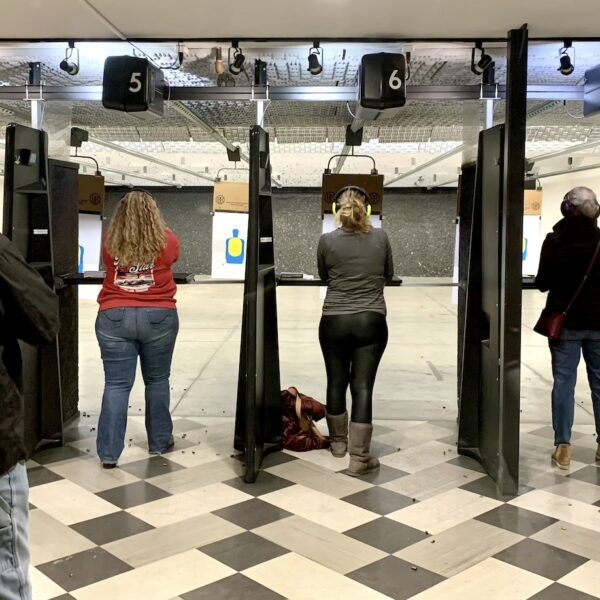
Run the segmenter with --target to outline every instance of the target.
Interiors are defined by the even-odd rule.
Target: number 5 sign
[[[142,117],[145,113],[152,114],[162,114],[164,99],[164,77],[162,71],[152,64],[145,58],[129,56],[113,56],[106,59],[104,67],[102,103],[104,107],[109,109],[139,113]]]
[[[138,93],[142,88],[142,84],[141,80],[142,74],[141,72],[131,72],[129,91],[133,93]]]

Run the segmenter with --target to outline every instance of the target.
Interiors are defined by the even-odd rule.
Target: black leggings
[[[346,391],[349,383],[352,397],[352,408],[351,421],[361,423],[372,423],[372,396],[377,370],[388,341],[388,331],[385,315],[374,312],[361,312],[347,315],[327,315],[322,317],[319,328],[319,338],[327,374],[327,412],[332,415],[342,414],[346,409]]]

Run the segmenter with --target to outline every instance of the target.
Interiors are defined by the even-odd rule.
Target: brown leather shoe
[[[599,443],[597,448],[595,456],[595,460],[598,462],[600,462],[600,443]]]
[[[552,455],[552,459],[553,463],[561,469],[565,470],[569,468],[571,460],[571,449],[569,444],[562,443],[558,445]]]

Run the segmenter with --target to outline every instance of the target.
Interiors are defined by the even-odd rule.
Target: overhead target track
[[[169,101],[250,101],[255,100],[325,102],[351,102],[356,100],[356,88],[329,86],[318,87],[302,86],[276,87],[263,86],[249,87],[178,87],[174,86],[169,88],[167,96]],[[102,101],[102,86],[0,86],[0,101],[30,100],[61,101]],[[406,95],[409,100],[419,101],[476,100],[506,100],[506,85],[462,85],[460,86],[407,86]],[[539,100],[584,101],[584,85],[527,85],[527,99],[532,101]]]

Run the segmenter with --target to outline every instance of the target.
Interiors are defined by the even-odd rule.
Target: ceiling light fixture
[[[190,51],[188,47],[183,43],[182,42],[178,42],[177,47],[178,63],[180,67],[186,59],[190,56]]]
[[[62,70],[72,76],[78,75],[79,71],[79,50],[75,48],[75,42],[69,40],[68,46],[65,52],[65,58],[60,62],[59,67]],[[76,59],[74,63],[71,59],[74,53],[76,53]]]
[[[481,41],[477,41],[474,48],[472,49],[471,66],[471,70],[475,75],[481,76],[486,70],[494,62],[490,55],[486,54]],[[475,63],[475,55],[477,50],[481,51],[479,60]]]
[[[317,75],[321,74],[323,69],[322,65],[319,60],[319,57],[322,53],[319,42],[315,41],[309,53],[308,60],[309,65],[307,70],[313,75]]]
[[[234,48],[234,58],[233,63],[229,60],[229,70],[232,74],[237,75],[242,71],[245,60],[245,57],[240,48],[237,41],[233,41],[230,51]]]
[[[403,47],[402,51],[405,56],[406,62],[406,81],[410,80],[411,74],[411,65],[413,46],[409,45]]]
[[[572,48],[572,40],[564,40],[563,46],[559,52],[559,59],[560,65],[557,70],[564,76],[568,76],[572,74],[575,70],[574,61],[574,56],[572,60],[568,52],[568,50]],[[574,48],[573,51],[574,54]]]

